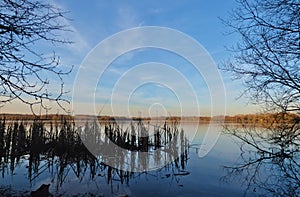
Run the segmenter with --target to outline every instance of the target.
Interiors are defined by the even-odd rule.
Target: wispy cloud
[[[123,5],[125,4],[118,6],[117,13],[116,24],[121,30],[130,28],[140,26],[144,25],[143,24],[143,22],[139,20],[139,18],[136,11],[131,7],[128,5]]]
[[[61,22],[61,24],[64,24],[68,27],[65,29],[69,30],[63,32],[62,37],[63,37],[72,42],[74,43],[67,45],[67,48],[74,52],[79,53],[81,53],[85,51],[90,48],[88,43],[81,33],[71,22],[73,20],[68,19],[66,15],[66,18],[60,18]],[[61,4],[55,1],[51,1],[50,3],[59,9],[64,10],[62,11],[67,11],[67,9]]]
[[[71,41],[73,42],[70,46],[69,48],[73,51],[77,53],[87,52],[90,48],[91,48],[88,43],[81,34],[74,26],[70,25],[71,32],[66,35],[71,37]]]

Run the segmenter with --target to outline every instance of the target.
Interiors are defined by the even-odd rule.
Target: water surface
[[[194,125],[184,123],[178,131],[183,130],[188,139],[188,146],[183,146],[184,139],[178,135],[173,135],[177,137],[176,146],[177,156],[172,157],[172,161],[163,167],[152,171],[132,172],[113,168],[107,164],[101,155],[95,157],[86,150],[78,137],[66,132],[72,125],[58,126],[40,125],[42,129],[37,124],[34,132],[39,133],[39,138],[33,136],[34,126],[27,125],[22,128],[19,121],[18,125],[12,124],[10,130],[7,125],[4,134],[0,140],[4,144],[11,143],[10,151],[2,147],[0,170],[1,174],[0,183],[2,194],[19,195],[30,195],[30,192],[38,189],[44,184],[50,184],[49,191],[52,195],[76,196],[80,195],[113,196],[227,196],[255,196],[260,194],[263,190],[255,185],[251,186],[245,182],[251,175],[246,173],[235,174],[223,166],[234,166],[243,162],[240,156],[248,153],[242,153],[239,140],[229,135],[221,135],[212,150],[204,157],[199,157],[199,149],[207,132],[208,124],[200,124],[196,133],[190,130]],[[217,124],[212,124],[213,129],[220,131],[224,128]],[[32,146],[36,145],[42,148],[28,149],[28,145]],[[270,176],[267,172],[261,172],[263,178]],[[135,157],[134,165],[140,164]],[[26,135],[19,133],[24,128]],[[117,158],[116,161],[123,163],[122,159]],[[156,148],[150,148],[146,147],[149,152]],[[133,155],[138,154],[137,149]],[[59,134],[64,130],[64,135]],[[22,143],[25,139],[26,145]],[[12,141],[7,142],[8,138]],[[48,138],[44,136],[53,136]]]

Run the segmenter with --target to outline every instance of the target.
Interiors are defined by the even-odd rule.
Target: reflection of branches
[[[125,162],[134,165],[139,164],[146,167],[151,162],[148,158],[142,161],[137,161],[139,152],[147,150],[151,151],[149,147],[154,146],[156,149],[154,141],[161,146],[166,146],[165,148],[174,153],[169,155],[172,162],[163,168],[170,174],[164,178],[183,176],[189,174],[185,169],[186,163],[188,158],[187,141],[183,130],[173,129],[165,126],[164,134],[169,135],[168,143],[156,136],[155,139],[136,137],[134,142],[131,141],[133,136],[128,135],[128,130],[123,130],[114,123],[106,123],[101,128],[94,122],[86,122],[85,126],[81,127],[76,127],[71,120],[62,119],[60,122],[43,122],[39,120],[35,120],[30,124],[25,125],[16,121],[12,123],[8,123],[4,120],[0,120],[0,149],[6,151],[0,152],[0,156],[2,177],[7,169],[7,164],[10,163],[10,171],[13,176],[14,169],[18,164],[19,158],[25,156],[28,163],[26,167],[28,171],[28,178],[30,182],[34,181],[40,177],[40,175],[48,171],[52,181],[56,181],[56,190],[58,191],[70,174],[74,174],[80,182],[88,177],[90,181],[96,181],[97,177],[105,179],[108,184],[113,185],[114,183],[129,184],[130,180],[145,174],[148,175],[148,172],[137,173],[121,170]],[[108,165],[106,160],[102,156],[97,157],[91,154],[81,141],[80,136],[85,140],[91,140],[90,143],[94,143],[96,147],[105,148],[108,138],[114,143],[124,146],[130,150],[133,150],[130,155],[122,155],[117,150],[113,150],[115,155],[114,161],[116,162],[114,166],[119,166],[120,169],[114,168]],[[106,139],[98,131],[103,128],[106,132]],[[154,155],[155,163],[163,156],[161,155]],[[159,177],[159,170],[155,176]],[[146,129],[142,125],[140,129]],[[134,146],[130,148],[130,143]],[[158,134],[162,135],[159,130]]]
[[[233,178],[239,177],[243,180],[243,184],[246,185],[246,189],[245,194],[251,190],[256,191],[258,187],[260,192],[266,192],[282,196],[297,196],[300,191],[300,164],[299,143],[300,129],[299,120],[295,120],[291,122],[278,124],[276,121],[269,125],[264,127],[256,127],[244,126],[239,128],[225,127],[224,132],[229,135],[239,139],[241,154],[239,163],[233,166],[226,166],[227,173],[226,180]],[[285,118],[285,114],[279,114],[280,118],[277,118],[282,122]]]

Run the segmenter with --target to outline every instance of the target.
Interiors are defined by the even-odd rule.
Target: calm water
[[[64,154],[45,154],[41,153],[37,154],[33,157],[32,152],[14,157],[2,157],[0,167],[1,176],[0,181],[1,191],[2,195],[12,194],[13,195],[30,195],[30,192],[38,189],[42,184],[50,184],[49,192],[55,196],[64,195],[75,196],[82,195],[111,196],[225,196],[257,196],[261,194],[266,195],[270,194],[266,185],[262,188],[255,184],[260,182],[251,182],[253,166],[243,171],[231,171],[223,166],[236,166],[242,164],[247,156],[251,156],[251,152],[247,153],[241,151],[241,144],[239,140],[228,135],[221,135],[212,150],[204,157],[199,157],[199,148],[202,143],[208,127],[208,124],[200,124],[195,136],[193,136],[192,127],[190,124],[186,124],[181,127],[191,140],[183,155],[179,153],[177,160],[170,163],[164,167],[153,171],[137,172],[132,173],[115,169],[103,164],[100,157],[96,159],[91,156],[81,156],[69,154],[69,158]],[[272,176],[273,171],[264,171],[273,168],[271,164],[260,168],[255,168],[261,171],[257,178],[265,179]],[[220,131],[224,128],[220,125],[214,124],[213,129]],[[294,185],[297,185],[297,179]],[[285,187],[291,187],[290,184]]]

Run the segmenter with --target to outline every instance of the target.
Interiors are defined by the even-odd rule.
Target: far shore
[[[61,119],[70,120],[92,120],[96,118],[99,121],[147,121],[145,122],[154,121],[181,122],[192,122],[203,123],[220,122],[229,123],[252,124],[258,124],[269,123],[280,120],[280,114],[276,113],[269,113],[247,114],[242,114],[231,116],[211,116],[213,117],[207,116],[171,116],[167,117],[163,116],[153,117],[135,117],[115,116],[111,116],[103,115],[105,116],[82,115],[78,115],[74,116],[62,114],[45,114],[41,115],[27,114],[20,114],[0,113],[0,119],[11,120],[27,121],[40,120],[46,121],[55,120],[63,120]],[[300,114],[288,113],[283,115],[284,122],[292,122],[300,120]]]

